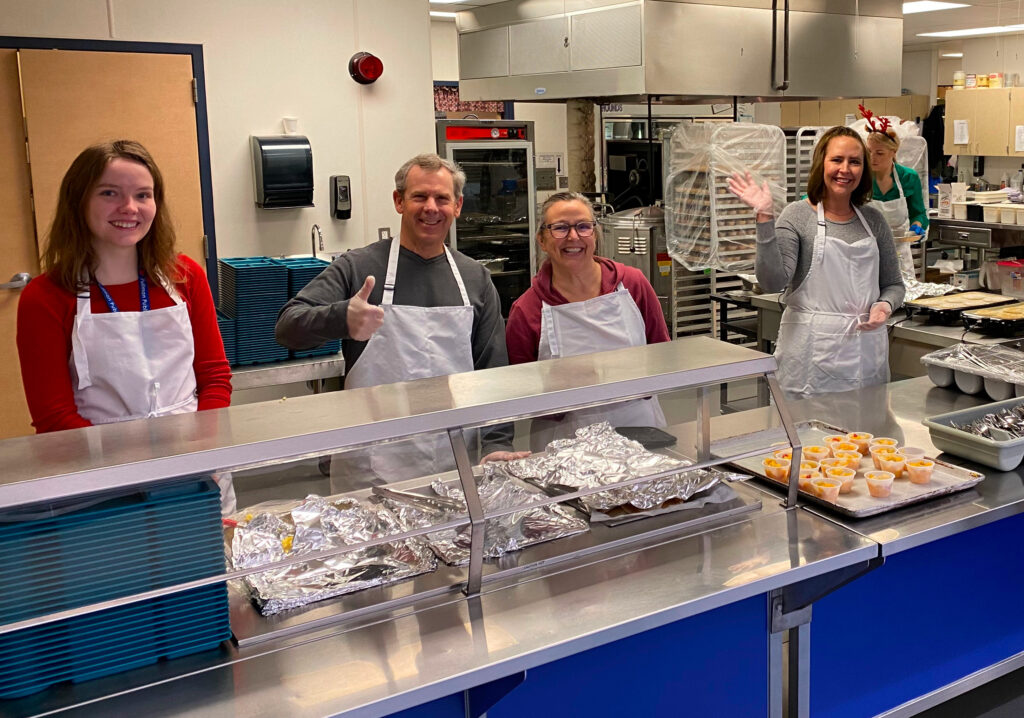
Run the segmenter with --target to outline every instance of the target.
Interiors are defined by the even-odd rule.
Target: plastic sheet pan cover
[[[733,173],[750,173],[756,183],[768,182],[774,201],[776,217],[786,203],[785,135],[779,127],[747,123],[679,123],[668,142],[665,183],[666,235],[670,255],[692,272],[710,268],[728,272],[753,272],[756,247],[756,220],[753,210],[729,192],[727,180]]]

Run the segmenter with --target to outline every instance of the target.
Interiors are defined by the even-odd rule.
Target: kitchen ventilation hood
[[[537,0],[512,0],[457,13],[461,100],[545,101],[584,97],[633,101],[656,96],[665,102],[736,96],[751,101],[815,98],[896,96],[901,93],[902,47],[902,2],[896,0]]]

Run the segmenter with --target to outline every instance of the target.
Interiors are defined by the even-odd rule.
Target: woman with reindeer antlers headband
[[[903,240],[909,237],[916,238],[923,237],[928,226],[927,212],[924,203],[920,178],[914,170],[896,163],[895,158],[899,145],[899,139],[888,118],[877,117],[869,110],[859,105],[860,112],[866,123],[867,138],[866,143],[869,153],[869,162],[872,175],[872,203],[881,211],[892,231],[904,275],[914,279],[913,259],[909,242]]]
[[[872,192],[867,149],[858,132],[845,127],[833,127],[823,134],[814,152],[805,199],[789,204],[775,221],[771,192],[766,181],[760,187],[749,172],[729,178],[730,191],[755,210],[757,221],[756,275],[761,287],[770,292],[785,290],[785,306],[777,342],[778,380],[788,399],[853,390],[889,381],[887,321],[895,308],[901,307],[905,291],[892,233],[880,211],[868,205]]]

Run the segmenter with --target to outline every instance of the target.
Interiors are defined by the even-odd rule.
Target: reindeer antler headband
[[[873,132],[882,134],[886,136],[892,136],[891,129],[891,123],[889,119],[885,117],[876,117],[872,111],[867,109],[862,105],[857,105],[862,117],[866,120],[869,133]]]

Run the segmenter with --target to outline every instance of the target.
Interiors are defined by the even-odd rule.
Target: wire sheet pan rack
[[[800,498],[846,516],[857,518],[875,515],[952,493],[969,489],[981,482],[984,475],[929,456],[936,464],[929,484],[914,484],[904,477],[893,482],[891,495],[882,499],[869,496],[864,477],[864,470],[874,470],[871,457],[863,458],[851,493],[840,495],[835,503],[825,501],[803,490],[799,492]],[[796,423],[796,427],[803,446],[822,444],[825,436],[836,434],[846,434],[849,430],[815,420]],[[756,434],[748,434],[716,442],[711,446],[715,456],[729,456],[763,445],[763,438]],[[762,480],[776,486],[784,486],[783,482],[768,478],[760,462],[771,453],[765,454],[733,462],[734,465]]]

